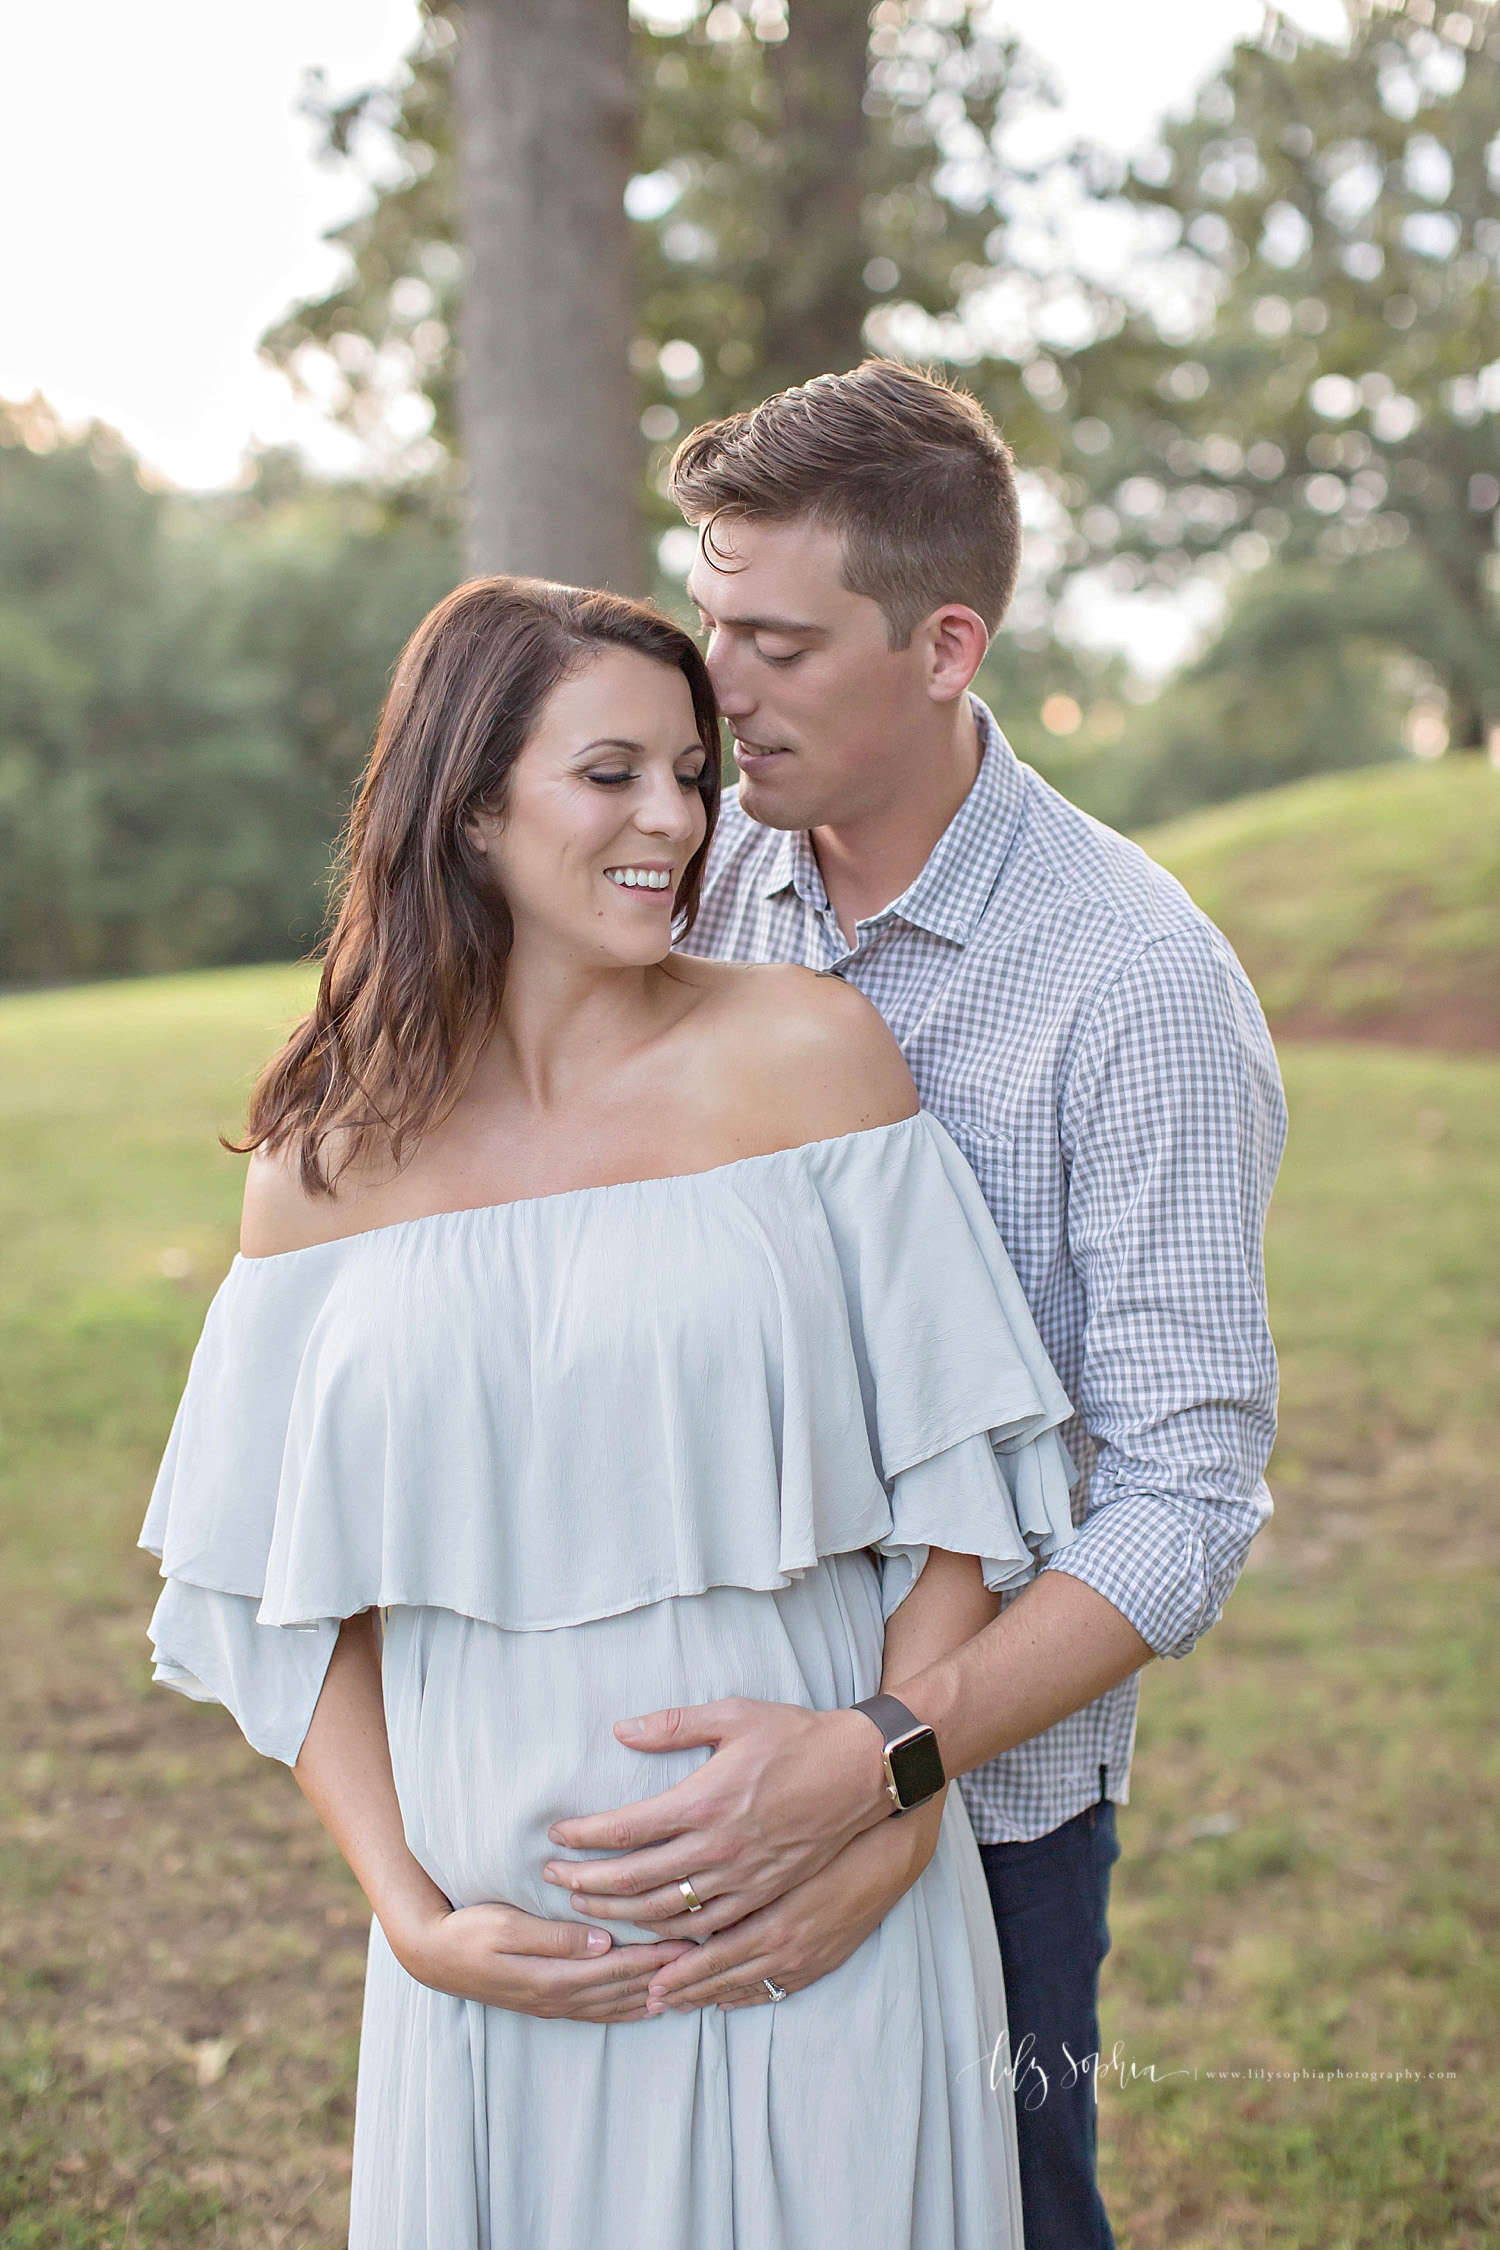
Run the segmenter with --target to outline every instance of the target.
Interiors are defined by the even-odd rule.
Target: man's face
[[[887,809],[911,764],[913,728],[931,715],[930,650],[920,627],[906,649],[891,649],[886,614],[872,598],[851,592],[842,582],[842,543],[836,532],[807,518],[776,522],[721,520],[714,526],[712,554],[701,548],[686,585],[709,633],[707,663],[723,714],[734,733],[743,808],[756,820],[780,829],[846,826]]]

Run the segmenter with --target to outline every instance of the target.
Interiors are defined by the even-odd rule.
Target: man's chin
[[[786,787],[793,777],[782,769],[791,762],[778,756],[760,764],[758,770],[748,771],[740,765],[738,795],[741,810],[759,823],[778,829],[798,829],[808,824],[802,811],[790,800],[795,792]]]

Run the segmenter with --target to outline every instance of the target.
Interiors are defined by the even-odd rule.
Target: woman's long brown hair
[[[613,595],[514,577],[493,577],[462,584],[424,620],[402,654],[340,850],[337,910],[314,1008],[254,1087],[241,1150],[291,1148],[308,1193],[331,1193],[338,1175],[378,1136],[397,1165],[456,1101],[495,1022],[512,938],[509,914],[467,833],[476,810],[503,814],[510,773],[552,690],[600,651],[625,648],[677,669],[686,677],[707,759],[699,785],[708,826],[675,894],[674,923],[680,935],[692,924],[719,802],[721,747],[715,698],[703,660],[690,636],[652,609]],[[329,1136],[338,1135],[337,1161],[328,1161]]]

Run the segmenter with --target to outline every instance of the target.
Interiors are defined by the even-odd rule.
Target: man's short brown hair
[[[701,527],[711,560],[723,551],[713,532],[719,518],[778,522],[805,515],[836,529],[843,543],[843,583],[882,606],[894,648],[906,646],[917,623],[947,601],[974,609],[993,633],[1009,605],[1019,566],[1020,522],[1011,455],[994,423],[975,399],[934,375],[890,360],[872,359],[846,374],[828,374],[770,397],[754,409],[702,426],[682,441],[670,468],[670,492],[688,522]]]

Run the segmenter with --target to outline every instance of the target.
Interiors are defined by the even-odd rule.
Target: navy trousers
[[[1110,1945],[1107,1917],[1111,1869],[1119,1853],[1113,1804],[1102,1800],[1049,1834],[1030,1841],[980,1846],[1002,1954],[1015,2093],[1025,2250],[1114,2250],[1114,2239],[1098,2189],[1096,2172],[1099,1969]]]

